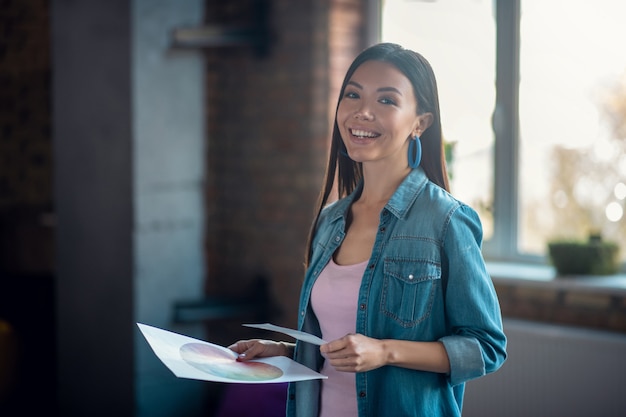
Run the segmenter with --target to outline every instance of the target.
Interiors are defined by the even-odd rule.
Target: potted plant
[[[590,234],[588,241],[564,240],[555,240],[548,243],[549,257],[559,276],[572,275],[607,275],[617,273],[619,266],[619,248],[617,243],[603,240],[600,234]]]

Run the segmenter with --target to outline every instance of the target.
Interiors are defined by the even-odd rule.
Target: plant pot
[[[588,242],[575,242],[570,241],[550,242],[548,246],[550,259],[556,270],[558,275],[607,275],[617,273],[619,266],[618,255],[619,249],[616,243],[597,240],[591,240]]]

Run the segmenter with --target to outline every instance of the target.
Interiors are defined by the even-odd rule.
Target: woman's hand
[[[279,342],[268,340],[252,339],[239,341],[229,346],[230,349],[239,354],[237,361],[243,361],[250,360],[254,358],[276,356],[284,356],[291,357],[292,355],[294,345],[286,342]]]
[[[384,341],[378,340],[359,334],[349,334],[341,338],[330,342],[320,347],[321,353],[330,363],[334,367],[339,371],[348,372],[364,372],[378,368],[387,364],[387,355]]]
[[[362,372],[372,370],[387,365],[395,366],[424,371],[446,374],[450,372],[450,364],[444,344],[438,341],[430,342],[385,339],[381,340],[372,338],[359,334],[349,334],[341,338],[330,342],[320,347],[321,354],[339,371],[350,372]]]

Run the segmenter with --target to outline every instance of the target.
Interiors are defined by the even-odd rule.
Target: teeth
[[[351,131],[354,136],[361,137],[367,137],[372,138],[377,136],[379,135],[373,132],[361,130],[353,130]]]

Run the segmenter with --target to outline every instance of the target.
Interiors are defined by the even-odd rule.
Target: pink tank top
[[[352,265],[338,265],[331,259],[314,284],[311,296],[311,302],[313,310],[319,322],[323,339],[329,342],[355,332],[358,295],[362,277],[368,261]],[[347,372],[338,372],[326,361],[320,372],[329,378],[322,381],[320,412],[319,417],[333,417],[338,416],[347,417],[358,416],[356,396],[355,374]]]

